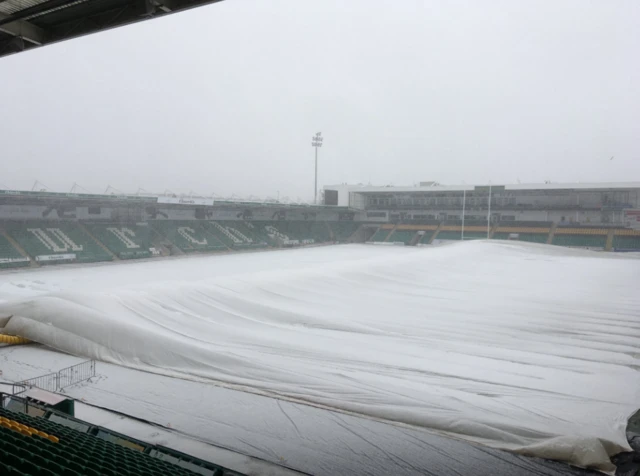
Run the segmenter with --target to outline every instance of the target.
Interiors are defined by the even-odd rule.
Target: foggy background
[[[216,4],[0,59],[0,88],[2,123],[0,130],[0,188],[30,189],[37,178],[53,190],[67,192],[75,181],[93,193],[102,193],[108,185],[129,193],[138,189],[224,195],[312,197],[314,173],[311,136],[320,130],[325,138],[319,160],[319,186],[343,182],[406,185],[433,179],[447,184],[474,183],[640,181],[640,60],[640,4],[637,0],[597,1],[521,1],[228,0]]]

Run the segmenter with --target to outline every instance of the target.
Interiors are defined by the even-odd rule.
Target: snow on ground
[[[640,269],[637,260],[609,254],[585,252],[549,246],[502,242],[468,242],[429,249],[356,245],[70,269],[55,268],[0,275],[0,316],[14,316],[4,320],[5,331],[26,337],[67,353],[195,382],[157,377],[140,378],[133,387],[119,377],[128,373],[108,372],[109,378],[118,381],[119,404],[127,392],[133,415],[139,398],[147,401],[145,412],[162,416],[169,406],[158,403],[171,394],[202,410],[196,395],[230,390],[199,384],[203,381],[383,420],[417,426],[490,446],[611,470],[607,456],[628,449],[624,426],[640,400],[640,295],[636,292]],[[82,387],[86,395],[108,407],[108,391],[100,382],[91,396],[93,386]],[[201,425],[190,423],[191,434],[207,433],[205,417]],[[235,392],[229,411],[242,407],[242,393]],[[147,388],[145,383],[158,378],[164,383]],[[247,396],[246,406],[254,405],[257,396]]]

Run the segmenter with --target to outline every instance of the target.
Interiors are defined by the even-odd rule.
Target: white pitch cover
[[[625,436],[626,420],[640,407],[640,261],[632,254],[600,253],[533,244],[478,241],[431,247],[386,247],[353,245],[83,268],[38,270],[25,274],[0,274],[0,324],[7,333],[22,336],[71,354],[185,379],[209,379],[221,384],[386,420],[417,426],[489,446],[612,471],[609,456],[629,448]]]

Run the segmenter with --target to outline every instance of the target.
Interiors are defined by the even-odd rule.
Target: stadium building
[[[640,251],[640,184],[452,187],[429,183],[416,187],[326,186],[322,206],[169,195],[106,195],[0,190],[0,341],[3,380],[0,384],[0,472],[7,474],[61,475],[182,474],[233,476],[244,474],[441,474],[585,476],[591,471],[572,468],[565,463],[612,472],[639,433],[635,416],[625,436],[625,420],[637,411],[636,359],[628,354],[636,343],[637,263],[633,256],[565,249],[569,247],[609,251]],[[458,246],[435,246],[462,240],[478,240]],[[316,246],[368,242],[382,245]],[[543,246],[501,240],[559,245]]]
[[[61,194],[45,192],[0,191],[0,267],[14,267],[72,262],[93,262],[157,257],[197,252],[224,252],[272,247],[289,247],[331,242],[343,242],[349,239],[359,225],[346,207],[315,207],[274,203],[215,201],[211,198],[167,196],[127,196],[80,194]]]
[[[222,201],[204,197],[104,195],[0,190],[0,267],[7,268],[76,262],[93,262],[157,257],[197,252],[221,252],[342,242],[381,242],[405,245],[427,245],[464,239],[507,239],[611,251],[640,250],[640,183],[488,186],[444,186],[429,182],[416,187],[324,186],[324,205],[317,206],[271,202]]]
[[[325,205],[345,207],[354,212],[356,221],[382,224],[378,229],[371,228],[363,235],[365,240],[412,244],[431,244],[450,240],[491,238],[496,239],[511,239],[601,250],[640,250],[640,183],[566,184],[542,184],[445,186],[434,182],[423,182],[418,186],[411,187],[389,186],[380,187],[344,184],[324,187]]]

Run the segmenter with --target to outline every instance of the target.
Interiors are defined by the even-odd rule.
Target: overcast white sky
[[[640,181],[640,2],[636,0],[497,1],[339,0],[229,0],[216,4],[0,59],[1,110],[0,145],[0,187],[30,189],[36,178],[56,191],[69,191],[74,181],[99,194],[109,185],[125,191],[145,190],[269,196],[311,199],[313,188],[312,134],[322,130],[326,145],[320,150],[319,185],[345,182],[404,185],[433,179],[448,184],[498,182]]]

